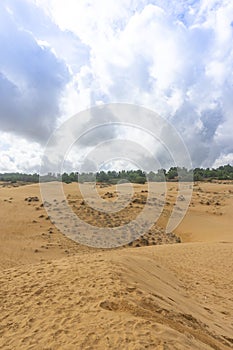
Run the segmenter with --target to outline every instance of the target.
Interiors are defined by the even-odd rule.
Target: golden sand
[[[0,241],[1,245],[0,264],[0,349],[53,349],[186,349],[231,349],[233,345],[233,256],[232,214],[233,204],[233,184],[224,184],[200,183],[195,184],[191,204],[186,216],[175,232],[182,240],[182,244],[170,244],[108,250],[95,249],[80,245],[66,238],[50,221],[45,210],[41,205],[39,185],[0,188]],[[166,205],[158,223],[160,228],[164,227],[177,193],[176,184],[170,182],[166,200]],[[81,198],[77,198],[77,185],[65,185],[65,191],[70,200],[79,202]],[[115,187],[99,188],[100,194],[104,197],[107,192],[114,193]],[[138,198],[145,194],[146,186],[135,186]],[[31,196],[39,196],[39,202],[24,201]],[[130,215],[137,212],[141,203],[135,203]]]

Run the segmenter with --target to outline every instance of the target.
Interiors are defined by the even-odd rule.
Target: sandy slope
[[[230,349],[232,345],[233,324],[232,273],[233,263],[232,258],[233,244],[203,244],[151,247],[99,253],[84,253],[83,255],[5,270],[0,273],[1,293],[1,335],[0,348],[5,349]],[[222,274],[223,268],[225,272],[224,280]]]
[[[233,345],[233,274],[233,244],[231,224],[231,216],[233,200],[231,190],[233,185],[197,184],[190,209],[177,231],[187,243],[105,251],[95,250],[78,245],[60,234],[46,217],[46,212],[40,206],[41,202],[28,203],[24,198],[39,195],[38,185],[33,185],[16,188],[0,188],[1,213],[0,228],[1,255],[0,288],[0,349],[165,349],[231,349]],[[176,191],[172,183],[169,194],[171,204]],[[67,191],[73,196],[73,185],[67,185]],[[166,211],[160,218],[161,226],[166,220]],[[139,192],[146,187],[138,187]]]

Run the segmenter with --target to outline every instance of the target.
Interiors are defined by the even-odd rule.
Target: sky
[[[45,146],[51,134],[70,117],[88,108],[108,103],[126,103],[139,105],[154,111],[174,126],[183,139],[191,157],[193,167],[216,167],[228,163],[233,165],[233,6],[233,2],[229,0],[156,0],[152,1],[140,0],[13,0],[2,0],[0,4],[0,172],[38,172]],[[78,151],[73,153],[73,158],[78,157]],[[88,142],[84,147],[89,148]]]

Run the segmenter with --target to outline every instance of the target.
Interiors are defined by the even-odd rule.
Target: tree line
[[[45,182],[48,181],[61,181],[66,183],[79,182],[81,183],[86,182],[94,182],[114,184],[121,182],[122,183],[128,181],[132,183],[136,183],[143,184],[148,181],[152,182],[175,181],[201,181],[224,180],[233,180],[233,166],[228,164],[217,168],[197,168],[189,170],[184,167],[172,167],[168,170],[164,169],[160,169],[156,172],[151,171],[147,173],[141,170],[133,170],[125,171],[127,170],[115,171],[102,171],[95,173],[90,172],[88,173],[81,173],[75,172],[59,174],[48,173],[47,175],[41,176],[37,173],[33,174],[17,173],[8,173],[0,174],[0,181],[15,183],[16,182],[24,182],[35,183],[41,181]]]

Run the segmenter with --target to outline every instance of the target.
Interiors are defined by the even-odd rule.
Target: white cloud
[[[40,146],[36,143],[29,142],[27,140],[9,133],[4,132],[0,132],[0,173],[7,172],[39,172],[40,168],[41,158],[42,154],[42,150]]]
[[[214,165],[213,163],[213,167],[217,168],[218,167],[222,165],[233,164],[233,153],[228,153],[230,154],[225,155],[227,154],[220,154],[219,158],[215,160]]]

